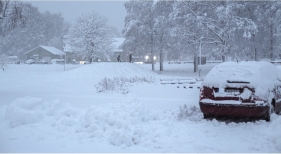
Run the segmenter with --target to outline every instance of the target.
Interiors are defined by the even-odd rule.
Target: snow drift
[[[69,79],[67,78],[74,79],[79,79],[88,78],[97,79],[101,79],[105,77],[134,77],[136,76],[141,77],[145,77],[154,76],[158,74],[153,72],[152,72],[142,67],[138,64],[130,63],[93,63],[83,67],[62,73],[60,76],[61,77],[65,79]]]
[[[49,102],[44,101],[40,98],[28,97],[29,96],[26,97],[17,99],[11,103],[9,105],[6,110],[6,119],[11,127],[16,127],[21,125],[25,125],[38,123],[43,122],[43,121],[48,122],[49,119],[53,119],[52,124],[53,126],[53,122],[58,120],[62,123],[64,123],[64,117],[71,117],[75,115],[76,115],[76,109],[72,108],[70,104],[62,103],[60,101],[56,100]]]
[[[163,141],[174,140],[175,135],[179,140],[189,140],[193,138],[186,138],[188,134],[192,131],[197,134],[200,132],[204,134],[212,132],[221,131],[217,136],[224,137],[229,137],[236,140],[240,140],[241,138],[236,139],[235,136],[225,136],[225,131],[229,129],[237,133],[242,129],[254,131],[253,127],[262,127],[263,130],[261,131],[255,131],[254,135],[260,135],[265,141],[269,140],[277,150],[281,150],[281,133],[279,130],[281,127],[281,116],[274,116],[272,122],[267,126],[263,127],[262,126],[263,122],[243,124],[226,124],[223,122],[210,122],[203,120],[202,116],[198,107],[194,106],[186,105],[177,109],[171,110],[149,110],[140,102],[136,99],[128,101],[98,105],[94,105],[87,109],[80,109],[74,108],[69,104],[63,103],[58,100],[48,102],[39,98],[25,97],[14,100],[7,108],[6,113],[6,120],[12,128],[28,125],[33,125],[31,133],[34,135],[35,130],[41,127],[41,132],[37,136],[45,140],[44,134],[51,132],[57,132],[57,135],[47,137],[56,139],[56,136],[69,136],[68,138],[76,140],[98,140],[110,144],[114,146],[127,147],[127,148],[136,146],[141,147],[150,147],[151,143],[156,142],[160,148]],[[177,152],[189,151],[185,147]],[[211,147],[212,143],[211,138],[204,138],[210,141]],[[269,133],[269,136],[264,136],[266,132]],[[157,151],[157,149],[152,148],[152,151]],[[200,125],[193,129],[194,125]],[[204,125],[209,125],[207,129]],[[166,148],[166,152],[171,151]],[[45,128],[42,129],[42,124]],[[236,141],[235,144],[240,143]],[[205,132],[202,132],[203,128]],[[156,146],[152,144],[151,146]]]
[[[28,97],[19,98],[14,101],[7,107],[6,114],[6,120],[12,128],[13,128],[25,125],[33,125],[43,123],[51,129],[64,128],[72,129],[75,136],[79,138],[82,134],[90,138],[100,138],[104,139],[111,144],[115,146],[123,146],[121,145],[131,146],[146,142],[149,140],[148,136],[160,136],[159,132],[154,130],[161,130],[169,125],[170,122],[177,119],[177,115],[173,115],[171,111],[153,111],[146,108],[142,103],[135,99],[131,101],[126,101],[117,103],[113,103],[101,105],[94,105],[88,109],[80,110],[73,108],[70,104],[62,103],[57,100],[49,102],[45,101],[40,98]],[[172,112],[178,112],[178,118],[184,119],[195,115],[197,120],[202,119],[199,109],[193,106],[189,108],[185,105],[183,109]]]

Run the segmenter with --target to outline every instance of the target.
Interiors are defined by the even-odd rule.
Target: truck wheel
[[[271,108],[270,106],[269,110],[264,119],[267,121],[265,122],[269,122],[270,120],[270,116],[272,112],[271,113]]]
[[[270,122],[270,115],[267,115],[265,118],[266,122]]]
[[[271,113],[276,113],[275,106],[275,99],[273,97],[271,104]]]
[[[209,119],[210,117],[211,116],[207,114],[203,114],[204,118],[205,119]]]

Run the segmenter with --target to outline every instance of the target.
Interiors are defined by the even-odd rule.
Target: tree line
[[[0,0],[0,48],[1,54],[10,55],[17,55],[20,59],[24,59],[24,53],[40,45],[46,45],[53,46],[57,48],[62,50],[63,44],[63,37],[68,31],[70,25],[66,23],[60,13],[54,13],[47,12],[41,13],[38,8],[33,6],[29,3],[25,3],[21,1],[15,0]]]
[[[267,58],[273,60],[276,58],[281,58],[281,1],[196,1],[136,0],[125,1],[124,6],[127,12],[124,22],[124,28],[122,32],[125,41],[122,46],[124,52],[132,52],[135,57],[144,55],[157,56],[160,61],[160,70],[163,70],[163,60],[191,60],[200,54],[206,56],[208,60],[220,60],[226,57],[232,60],[259,60],[263,58]],[[18,0],[0,0],[0,54],[11,55],[16,55],[24,59],[24,53],[40,45],[47,45],[56,47],[62,51],[65,44],[69,44],[72,50],[80,56],[92,61],[101,56],[109,57],[113,46],[111,46],[114,37],[120,37],[115,27],[108,26],[106,18],[95,11],[87,12],[77,17],[75,21],[71,24],[66,22],[60,13],[41,12],[29,3]],[[151,69],[154,70],[154,64]]]
[[[60,13],[40,12],[37,7],[33,6],[29,3],[18,0],[0,0],[0,54],[3,60],[4,58],[10,55],[17,56],[21,59],[25,59],[25,53],[40,45],[53,46],[63,51],[66,44],[70,46],[71,50],[75,52],[78,57],[91,61],[99,56],[108,56],[108,51],[112,49],[112,38],[116,37],[120,37],[121,34],[118,32],[117,28],[107,25],[107,19],[95,11],[87,12],[77,16],[76,20],[72,23],[66,22]]]
[[[190,60],[199,55],[200,52],[210,60],[222,59],[226,57],[232,60],[259,60],[263,58],[268,58],[272,60],[276,58],[281,58],[281,32],[281,1],[226,1],[222,0],[214,1],[171,1],[159,0],[155,1],[139,0],[132,0],[125,3],[125,7],[127,12],[123,34],[126,39],[122,48],[128,52],[133,51],[135,55],[141,55],[145,54],[156,55],[160,58],[160,70],[163,70],[163,60]],[[153,64],[151,69],[154,70]]]

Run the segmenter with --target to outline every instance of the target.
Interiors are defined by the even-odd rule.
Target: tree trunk
[[[163,71],[163,53],[161,48],[160,55],[160,71]]]
[[[225,55],[222,55],[222,62],[223,62],[227,61],[225,59]]]
[[[223,42],[222,55],[222,62],[225,62],[226,60],[227,47],[227,43],[226,42],[228,41],[224,40]]]
[[[152,71],[155,71],[154,60],[154,56],[153,47],[154,43],[153,34],[151,34],[151,42],[152,40],[151,47],[151,57],[152,67]]]
[[[254,60],[257,61],[258,61],[257,58],[257,50],[255,40],[255,35],[252,35],[253,41],[254,55]]]
[[[151,50],[151,59],[152,67],[152,71],[155,71],[154,58],[153,50]]]
[[[258,61],[257,56],[257,51],[255,47],[255,61]]]
[[[194,53],[194,72],[198,72],[197,71],[198,62],[197,64],[198,60],[198,59],[196,55]]]
[[[273,35],[274,35],[273,32],[273,24],[271,24],[270,27],[270,60],[273,60],[273,49],[274,41],[273,38],[274,40]]]
[[[222,51],[222,62],[225,62],[225,55],[224,57],[225,53],[225,46],[223,46]]]
[[[160,56],[160,71],[163,71],[163,38],[162,40],[163,36],[163,34],[162,32],[160,43],[161,41],[161,45]]]
[[[152,71],[155,71],[154,59],[152,55]]]

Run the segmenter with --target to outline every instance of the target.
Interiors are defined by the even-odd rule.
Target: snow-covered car
[[[15,61],[14,64],[20,64],[22,62],[20,61]]]
[[[37,64],[48,64],[48,62],[46,60],[42,59],[38,61]]]
[[[200,108],[205,118],[220,116],[241,117],[252,117],[265,119],[266,121],[270,121],[270,115],[272,112],[279,113],[281,110],[281,71],[274,65],[268,62],[224,62],[214,67],[206,76],[201,86],[200,93],[200,100],[199,102]]]
[[[27,59],[25,63],[28,64],[35,64],[35,60],[33,59],[28,59],[28,61]]]
[[[52,59],[51,62],[51,64],[64,64],[64,59]]]
[[[84,65],[89,64],[91,63],[87,61],[86,62],[85,60]]]

